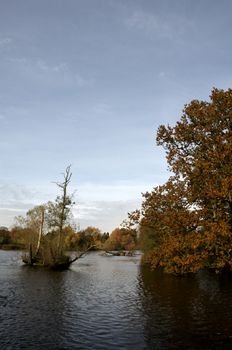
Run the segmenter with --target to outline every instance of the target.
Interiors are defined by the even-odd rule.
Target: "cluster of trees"
[[[29,232],[29,253],[23,257],[23,261],[28,264],[32,265],[36,263],[46,266],[51,266],[53,267],[71,264],[71,260],[64,255],[64,245],[65,231],[67,231],[70,225],[69,224],[71,217],[71,208],[74,203],[71,196],[67,194],[67,189],[72,177],[71,166],[68,166],[63,175],[63,181],[55,183],[61,191],[61,193],[54,202],[49,201],[48,203],[37,206],[27,212],[26,217],[20,217],[16,218],[16,225],[15,229],[19,231],[22,230]]]
[[[14,226],[11,230],[5,229],[0,229],[0,248],[9,249],[24,249],[26,245],[26,241],[27,243],[31,235],[31,231],[26,229],[15,227]]]
[[[19,216],[15,218],[15,224],[11,231],[4,232],[2,239],[6,243],[14,244],[14,247],[25,248],[29,247],[29,255],[25,255],[24,262],[31,264],[41,262],[45,266],[65,264],[66,258],[64,252],[70,250],[82,251],[103,249],[106,250],[133,250],[136,245],[136,231],[128,228],[116,228],[110,236],[108,232],[102,233],[98,228],[90,226],[83,230],[77,232],[72,215],[73,196],[68,195],[67,189],[72,176],[71,169],[69,165],[63,175],[63,181],[55,183],[61,190],[61,195],[57,197],[54,203],[50,201],[42,205],[36,206],[28,211],[25,217]],[[0,236],[0,245],[1,243],[1,234]]]
[[[106,232],[102,233],[100,229],[96,227],[90,226],[82,230],[77,231],[75,224],[74,224],[69,221],[63,228],[64,242],[64,251],[83,251],[91,247],[91,250],[108,250],[119,251],[121,250],[132,251],[138,248],[137,237],[137,231],[126,228],[115,228],[112,233]],[[27,249],[30,242],[35,250],[37,245],[41,226],[41,210],[46,213],[46,204],[42,206],[36,206],[27,212],[25,217],[20,216],[15,218],[15,223],[11,230],[0,230],[0,246],[9,247],[10,248]],[[43,230],[43,241],[46,235],[46,241],[50,241],[50,245],[56,241],[57,241],[58,232],[48,225],[48,217],[46,214]]]
[[[69,233],[68,231],[65,238],[65,249],[68,250],[84,250],[88,248],[88,247],[92,247],[91,250],[96,250],[103,249],[104,245],[106,241],[109,237],[109,232],[103,233],[97,228],[92,226],[88,226],[88,227],[84,229],[77,232],[76,231],[76,230],[70,227]]]
[[[71,170],[71,166],[68,166],[65,171],[62,182],[55,182],[60,189],[61,193],[54,202],[50,201],[42,205],[36,206],[27,212],[25,217],[20,216],[15,219],[16,223],[11,232],[12,237],[16,238],[18,244],[29,246],[29,252],[23,256],[23,261],[27,264],[31,265],[35,264],[49,267],[62,269],[67,268],[85,252],[91,249],[95,249],[100,247],[108,237],[105,233],[103,236],[98,228],[91,227],[76,233],[75,226],[73,222],[71,209],[73,204],[73,196],[68,194],[67,190],[72,176]],[[83,252],[73,258],[65,254],[65,251],[70,249],[81,250]]]
[[[109,237],[106,241],[104,245],[104,249],[108,251],[118,250],[118,251],[122,250],[131,251],[135,250],[137,247],[137,233],[135,229],[131,229],[122,227],[123,228],[118,228],[114,229]]]
[[[54,203],[50,201],[42,205],[36,206],[28,211],[25,216],[19,216],[15,218],[15,224],[11,231],[6,230],[0,231],[0,244],[7,244],[12,248],[29,248],[29,254],[23,258],[24,262],[32,264],[35,263],[41,263],[46,266],[63,264],[67,260],[64,251],[73,250],[81,251],[105,249],[106,250],[133,250],[136,245],[136,231],[127,228],[116,228],[110,236],[108,232],[103,234],[98,228],[90,226],[83,230],[77,232],[72,215],[71,208],[74,203],[71,196],[67,194],[67,188],[70,182],[72,174],[69,165],[66,169],[63,181],[55,183],[61,190],[61,195],[57,197]]]
[[[224,90],[213,89],[209,102],[194,100],[184,108],[182,117],[174,127],[161,125],[158,130],[156,139],[158,145],[163,146],[166,151],[168,166],[173,174],[165,184],[154,188],[152,192],[145,193],[141,209],[130,214],[128,219],[131,227],[138,225],[140,234],[140,245],[144,252],[143,261],[154,268],[161,267],[167,272],[179,274],[194,272],[206,267],[218,272],[224,270],[232,270],[232,89]]]
[[[41,221],[41,214],[40,210],[41,206],[37,206],[27,212],[25,217],[16,217],[14,226],[9,230],[0,230],[0,246],[4,246],[5,249],[8,246],[13,249],[27,249],[30,242],[34,247],[37,245],[39,236]],[[99,228],[89,226],[82,230],[77,231],[75,224],[69,222],[63,227],[64,243],[64,251],[74,251],[78,250],[82,251],[92,246],[91,250],[103,249],[105,243],[109,237],[109,233],[107,232],[102,233]],[[45,231],[46,222],[43,229],[43,240],[48,239],[52,242],[58,239],[58,230],[51,230]],[[33,222],[31,215],[36,213],[36,211],[38,215],[35,222]],[[46,212],[46,203],[43,208]]]

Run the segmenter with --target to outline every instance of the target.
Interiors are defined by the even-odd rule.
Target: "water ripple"
[[[0,263],[4,261],[0,269],[0,341],[1,349],[55,349],[168,349],[217,349],[231,347],[232,302],[231,291],[232,284],[230,279],[224,281],[214,276],[207,274],[189,278],[179,278],[151,272],[139,266],[139,257],[133,258],[117,257],[109,258],[93,253],[75,263],[69,271],[59,272],[23,267],[20,261],[20,254],[13,252],[0,252]]]

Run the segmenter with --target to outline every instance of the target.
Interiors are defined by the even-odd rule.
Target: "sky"
[[[164,150],[156,145],[155,137],[159,124],[174,125],[181,116],[184,105],[194,99],[207,100],[213,87],[224,89],[231,87],[232,71],[231,67],[232,57],[232,1],[228,0],[61,0],[0,0],[0,226],[11,226],[16,215],[25,215],[26,211],[36,205],[55,199],[60,192],[53,182],[62,180],[62,173],[68,165],[72,164],[72,180],[69,192],[75,191],[75,205],[72,212],[81,229],[91,225],[110,232],[127,218],[127,213],[139,208],[142,198],[141,194],[166,181],[169,176]]]

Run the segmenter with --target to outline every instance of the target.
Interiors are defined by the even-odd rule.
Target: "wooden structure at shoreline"
[[[134,252],[132,251],[126,251],[122,250],[124,251],[105,251],[105,255],[110,256],[133,256],[134,254]]]

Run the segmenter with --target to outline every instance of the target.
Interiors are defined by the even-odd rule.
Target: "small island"
[[[123,227],[114,229],[110,236],[108,232],[102,234],[98,228],[90,227],[76,233],[75,226],[72,222],[72,214],[71,210],[74,203],[73,198],[73,194],[69,195],[68,190],[72,175],[71,170],[71,165],[69,165],[63,174],[63,182],[55,182],[61,191],[61,193],[54,202],[50,201],[48,203],[36,206],[28,211],[25,217],[20,216],[15,219],[16,223],[10,233],[7,228],[3,228],[0,233],[3,242],[2,249],[20,249],[26,251],[22,256],[23,263],[28,266],[35,267],[49,268],[55,270],[63,270],[67,269],[76,261],[82,257],[88,252],[95,250],[105,251],[107,256],[132,256],[135,249],[138,248],[137,241],[137,234],[136,230]],[[22,238],[17,240],[17,236]]]

